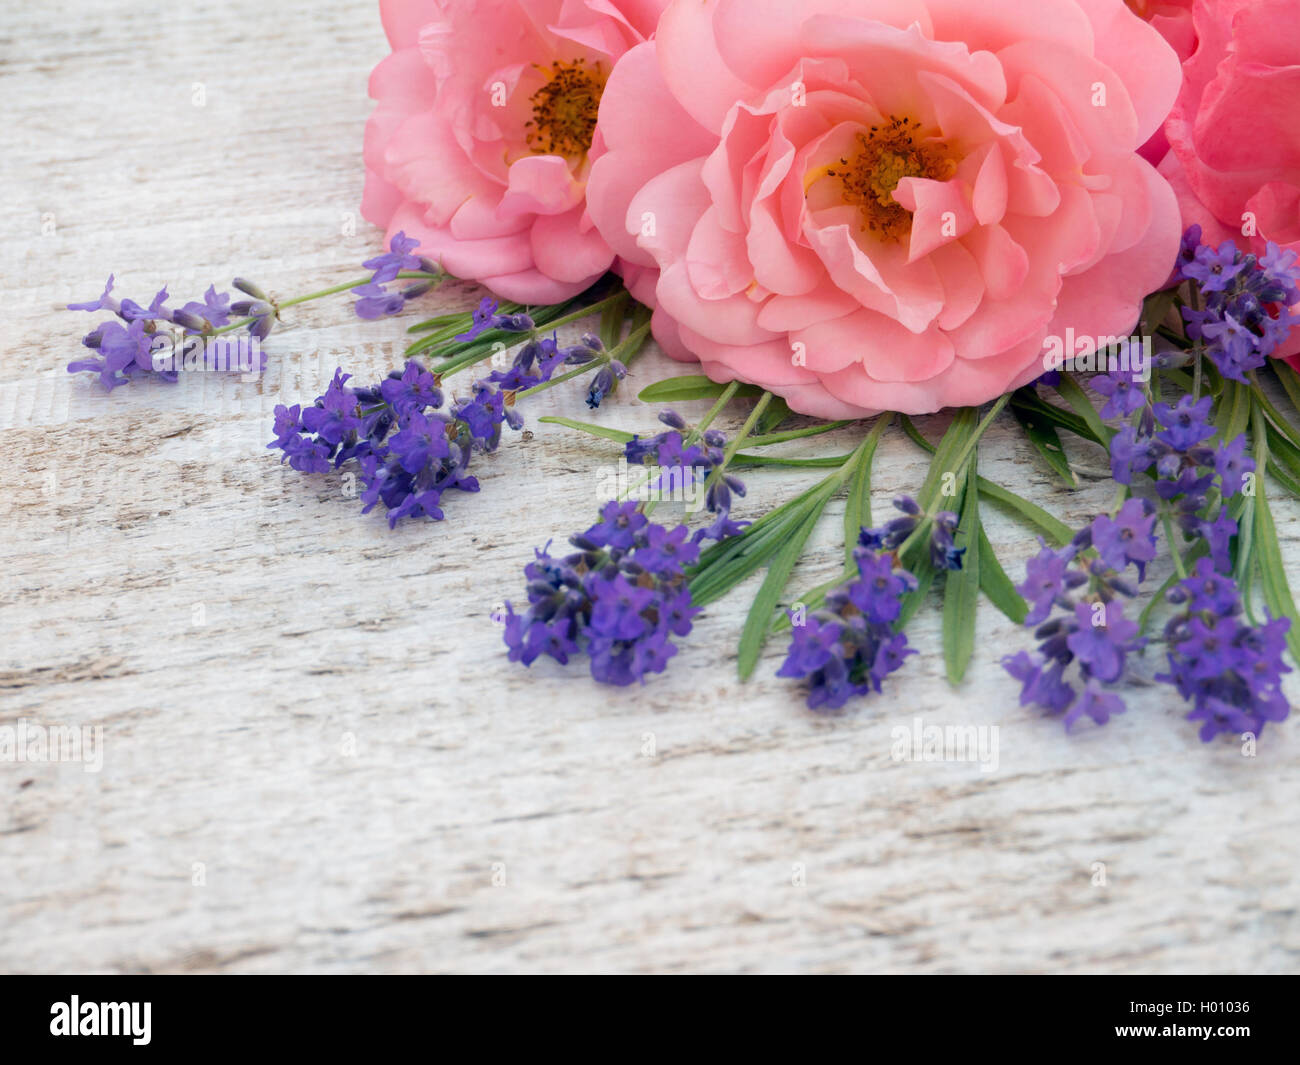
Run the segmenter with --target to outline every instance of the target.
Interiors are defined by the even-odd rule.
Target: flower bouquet
[[[204,368],[259,367],[263,343],[295,304],[347,293],[362,320],[410,319],[405,359],[383,381],[358,383],[342,368],[314,402],[277,407],[270,448],[304,475],[354,469],[364,513],[440,521],[536,393],[569,383],[593,410],[619,387],[651,338],[686,371],[640,390],[647,412],[631,433],[572,417],[550,417],[624,463],[589,526],[550,540],[523,564],[520,596],[500,611],[505,658],[536,669],[585,664],[595,682],[628,686],[667,669],[700,612],[761,572],[737,645],[739,674],[750,676],[769,640],[787,647],[780,673],[815,712],[844,711],[908,665],[907,623],[932,600],[940,603],[946,675],[960,683],[975,650],[975,612],[982,597],[1028,632],[1003,662],[1029,704],[1066,724],[1108,722],[1134,679],[1168,685],[1206,741],[1225,733],[1248,745],[1290,710],[1280,684],[1300,644],[1271,501],[1300,495],[1300,331],[1300,164],[1288,110],[1300,97],[1300,50],[1293,0],[387,0],[379,5],[392,51],[371,74],[362,213],[386,233],[362,277],[287,299],[244,279],[178,306],[164,289],[145,306],[112,291],[74,309],[107,313],[68,370],[93,372],[104,389]],[[1084,476],[1114,481],[1114,504],[1079,529],[979,472],[981,437],[997,418],[1018,426],[1037,460],[1069,490]],[[926,480],[882,515],[872,505],[873,458],[885,433],[902,434],[931,457]],[[842,573],[817,589],[791,583],[806,544],[836,498],[844,498]],[[1020,581],[1006,572],[980,518],[988,505],[1012,515],[1042,546]],[[455,279],[487,290],[464,312],[418,318],[421,297]],[[848,453],[793,458],[782,445],[849,428],[856,443]],[[774,500],[761,484],[767,466],[806,470],[806,488]],[[664,501],[686,503],[683,522],[661,520]],[[744,420],[729,436],[716,423],[728,408]],[[942,433],[918,416],[949,411]]]

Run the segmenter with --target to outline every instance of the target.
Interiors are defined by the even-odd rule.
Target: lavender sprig
[[[897,550],[914,531],[921,517],[921,507],[909,497],[899,497],[894,504],[904,517],[879,528],[863,528],[853,555],[857,575],[827,593],[824,607],[802,618],[792,611],[793,628],[787,656],[776,676],[802,680],[808,685],[807,707],[822,712],[841,709],[850,699],[880,692],[886,677],[901,668],[908,656],[917,652],[909,647],[905,632],[895,630],[902,616],[904,596],[918,588],[917,577],[902,566]],[[936,528],[940,546],[936,549],[945,562],[950,561],[947,547],[942,546],[946,533]],[[951,569],[960,569],[960,552],[951,558]]]
[[[546,380],[563,358],[553,340],[537,339],[526,344],[508,370],[495,372],[472,386],[471,396],[455,401],[449,410],[442,410],[445,400],[437,378],[413,359],[376,386],[358,389],[347,386],[350,377],[338,369],[329,389],[308,408],[276,406],[275,438],[267,447],[283,451],[282,459],[301,472],[324,472],[355,459],[361,469],[363,514],[383,503],[391,529],[404,517],[444,518],[441,502],[447,491],[478,491],[478,480],[467,473],[474,454],[498,449],[503,424],[518,430],[523,422],[512,406],[510,389],[536,384]]]
[[[535,552],[536,558],[525,569],[529,606],[520,614],[507,602],[504,635],[510,659],[528,666],[544,654],[563,664],[582,653],[588,656],[591,676],[600,683],[622,686],[643,681],[648,674],[662,672],[678,649],[671,638],[688,636],[699,608],[693,605],[684,570],[698,558],[699,549],[684,524],[671,528],[650,522],[634,502],[608,501],[597,523],[569,539],[577,552],[559,559],[549,555],[550,543]]]
[[[1029,564],[1026,581],[1017,588],[1032,605],[1025,624],[1037,627],[1038,651],[1006,656],[1003,667],[1022,683],[1021,704],[1036,704],[1049,714],[1064,714],[1067,728],[1084,715],[1102,725],[1126,707],[1114,686],[1123,679],[1127,657],[1145,644],[1138,625],[1123,616],[1122,600],[1136,596],[1148,563],[1156,559],[1156,521],[1162,522],[1178,580],[1166,598],[1180,608],[1166,626],[1162,637],[1169,669],[1154,678],[1173,685],[1192,706],[1187,719],[1202,722],[1200,738],[1207,742],[1224,731],[1259,734],[1266,722],[1285,719],[1290,708],[1279,687],[1289,618],[1268,618],[1258,626],[1244,620],[1240,593],[1233,572],[1233,541],[1239,530],[1227,504],[1244,490],[1255,470],[1244,433],[1216,445],[1212,398],[1183,395],[1174,402],[1156,402],[1147,383],[1119,371],[1093,379],[1096,390],[1108,398],[1101,415],[1128,418],[1109,444],[1112,474],[1122,488],[1120,505],[1110,514],[1099,515],[1062,550],[1044,548]],[[1251,264],[1221,255],[1197,259],[1208,282],[1226,290],[1251,269]],[[1155,499],[1127,498],[1140,475],[1152,478]],[[1085,680],[1081,695],[1064,677],[1072,662]],[[1189,569],[1183,555],[1190,543],[1199,554]],[[1137,573],[1136,583],[1124,576],[1130,564]],[[1059,608],[1065,616],[1048,620],[1049,613]]]
[[[1299,320],[1290,313],[1290,307],[1300,302],[1300,270],[1297,266],[1298,253],[1268,242],[1264,256],[1242,253],[1232,241],[1225,241],[1217,249],[1201,243],[1201,226],[1191,226],[1185,234],[1174,280],[1194,282],[1201,306],[1184,306],[1182,312],[1188,337],[1197,342],[1223,377],[1246,384],[1248,372],[1262,367]]]
[[[101,385],[108,391],[145,376],[171,383],[177,382],[179,369],[237,369],[242,372],[263,370],[265,357],[258,347],[244,348],[218,339],[239,329],[247,332],[250,344],[267,339],[286,308],[352,290],[361,296],[354,308],[359,317],[370,319],[399,312],[407,301],[424,294],[449,277],[436,263],[409,254],[419,243],[399,232],[390,241],[390,251],[366,261],[365,266],[374,272],[370,276],[285,300],[275,300],[253,282],[237,277],[231,285],[248,298],[236,300],[210,286],[201,301],[191,301],[178,308],[170,308],[167,288],[160,290],[146,308],[133,300],[113,297],[114,279],[111,275],[102,295],[95,300],[67,305],[70,310],[111,312],[116,318],[102,322],[83,337],[82,343],[96,354],[67,363],[68,372],[97,372]],[[389,291],[386,286],[399,279],[417,282],[398,292]],[[179,362],[176,356],[194,352],[195,358]]]

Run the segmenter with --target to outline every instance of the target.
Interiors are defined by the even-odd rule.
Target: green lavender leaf
[[[980,587],[989,600],[1010,620],[1017,624],[1022,624],[1028,612],[1028,604],[1018,592],[999,561],[981,523],[977,536],[979,556]]]
[[[1073,530],[1044,509],[1012,491],[981,476],[976,480],[979,490],[983,496],[997,503],[1039,530],[1051,542],[1058,546],[1065,546],[1074,536]]]
[[[598,330],[598,335],[607,350],[616,346],[621,336],[628,310],[629,297],[614,301],[601,312]]]
[[[852,424],[852,421],[840,421],[826,422],[802,428],[753,436],[745,441],[745,445],[750,448],[768,446],[780,443],[821,435]]]
[[[959,528],[956,538],[957,546],[966,548],[961,569],[948,571],[945,579],[942,633],[946,671],[949,683],[958,684],[964,677],[974,650],[976,613],[980,591],[981,554],[979,541],[980,527],[978,508],[978,494],[973,473],[974,457],[969,462]]]
[[[1277,360],[1270,360],[1270,366],[1297,412],[1300,412],[1300,376],[1287,364]]]
[[[826,491],[784,542],[772,559],[768,571],[748,613],[738,648],[738,670],[741,680],[747,679],[752,673],[772,627],[773,613],[809,537],[819,521],[832,493]]]
[[[1214,424],[1224,442],[1233,440],[1244,432],[1250,423],[1252,406],[1251,388],[1234,381],[1225,379],[1217,403]]]
[[[872,466],[880,438],[892,419],[892,414],[881,414],[869,434],[857,464],[851,473],[844,517],[844,533],[846,568],[854,568],[854,552],[857,547],[861,530],[873,525],[870,494]]]
[[[1292,423],[1271,401],[1264,391],[1256,377],[1252,373],[1252,382],[1250,389],[1253,398],[1262,408],[1270,428],[1294,450],[1300,450],[1300,427]]]
[[[900,631],[905,628],[926,600],[933,585],[937,574],[927,555],[923,560],[911,567],[911,571],[918,581],[917,587],[902,597],[900,615],[894,624],[895,631]]]
[[[1077,479],[1071,468],[1055,427],[1049,422],[1013,403],[1011,407],[1013,415],[1021,426],[1027,438],[1051,468],[1069,488],[1077,488]]]
[[[1009,405],[1014,413],[1032,416],[1041,425],[1052,426],[1097,443],[1102,443],[1085,420],[1075,413],[1047,402],[1030,386],[1018,390],[1013,394]]]
[[[1292,620],[1287,640],[1293,660],[1300,661],[1300,618],[1288,583],[1275,524],[1268,501],[1264,475],[1255,477],[1255,491],[1253,511],[1253,542],[1258,564],[1257,574],[1265,602],[1274,616],[1284,616]],[[1269,455],[1262,409],[1255,403],[1253,417],[1256,440],[1255,445],[1257,460],[1262,466],[1267,467]]]
[[[704,605],[724,595],[771,559],[814,510],[819,514],[829,496],[825,481],[749,526],[740,534],[706,551],[690,573],[690,589],[696,605]]]
[[[872,526],[871,503],[871,461],[870,457],[865,461],[859,462],[850,478],[843,525],[846,566],[852,564],[854,555],[862,529]]]
[[[1066,374],[1062,374],[1057,386],[1057,391],[1079,417],[1086,423],[1094,440],[1105,447],[1117,431],[1106,425],[1095,406],[1074,378]]]
[[[782,397],[774,396],[768,407],[762,414],[755,428],[756,434],[761,436],[769,434],[793,415],[787,403]]]
[[[814,458],[800,458],[754,454],[747,452],[738,452],[734,457],[732,466],[737,468],[771,466],[794,468],[837,468],[843,466],[846,461],[852,457],[852,453]]]
[[[575,420],[560,416],[547,415],[536,419],[542,423],[557,424],[574,430],[621,443],[625,443],[633,439],[634,434],[613,428]]]
[[[728,385],[714,382],[703,375],[681,375],[656,382],[641,390],[637,399],[647,403],[670,403],[719,398]],[[763,390],[754,385],[742,385],[734,393],[738,396],[760,396]]]

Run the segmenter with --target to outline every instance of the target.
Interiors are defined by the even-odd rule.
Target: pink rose
[[[1046,338],[1123,336],[1135,325],[1143,297],[1165,283],[1177,254],[1181,226],[1173,191],[1135,151],[1161,124],[1178,89],[1178,58],[1153,28],[1116,0],[674,0],[661,18],[655,39],[625,54],[607,84],[600,111],[603,143],[588,184],[588,209],[603,235],[625,261],[633,293],[656,304],[655,336],[671,355],[698,358],[712,379],[749,381],[781,394],[799,412],[828,417],[859,416],[885,409],[916,413],[981,402],[1039,376]]]
[[[1196,39],[1192,14],[1194,0],[1127,0],[1128,6],[1140,17],[1150,22],[1174,49],[1181,61],[1185,61],[1194,50]]]
[[[1172,151],[1159,166],[1178,195],[1185,225],[1201,224],[1205,242],[1216,245],[1228,239],[1261,254],[1270,239],[1285,249],[1300,250],[1300,130],[1295,121],[1300,105],[1300,23],[1295,0],[1197,0],[1192,9],[1198,43],[1184,65],[1184,83],[1165,127]],[[1277,353],[1279,357],[1300,353],[1300,330]]]
[[[617,57],[650,35],[665,0],[381,0],[382,20],[393,50],[371,73],[370,92],[379,103],[366,128],[365,149],[367,177],[361,213],[372,222],[420,239],[420,253],[438,260],[454,275],[479,281],[504,298],[526,303],[555,303],[579,293],[610,267],[613,253],[585,216],[584,200],[590,150],[601,92]]]
[[[1138,15],[1148,21],[1174,49],[1181,63],[1190,57],[1195,48],[1196,40],[1192,14],[1193,0],[1127,0],[1129,7]],[[1158,166],[1170,148],[1163,127],[1155,132],[1140,151],[1142,156]]]

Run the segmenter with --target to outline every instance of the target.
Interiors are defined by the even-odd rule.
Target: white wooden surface
[[[4,427],[0,722],[103,726],[104,767],[0,763],[0,968],[10,971],[831,971],[1238,972],[1300,969],[1296,811],[1300,785],[1294,724],[1268,730],[1256,758],[1200,743],[1166,688],[1135,691],[1127,717],[1075,737],[1019,708],[996,659],[1024,640],[999,614],[982,607],[976,665],[960,691],[942,681],[935,610],[912,626],[918,655],[883,696],[841,719],[816,719],[775,673],[781,648],[771,646],[752,684],[735,681],[734,646],[750,586],[710,609],[667,674],[634,691],[599,689],[577,669],[507,664],[491,610],[520,589],[532,546],[586,525],[597,502],[595,469],[610,448],[535,422],[540,413],[586,414],[579,389],[556,389],[525,408],[533,433],[480,464],[483,493],[454,500],[446,523],[388,528],[344,498],[338,477],[303,479],[264,451],[274,403],[312,398],[338,363],[365,379],[396,364],[404,321],[352,325],[342,302],[303,308],[273,341],[270,371],[258,382],[191,375],[175,388],[138,383],[109,395],[62,371],[89,319],[54,310],[70,298],[91,298],[112,269],[123,293],[147,297],[164,281],[185,299],[241,273],[288,295],[353,277],[378,235],[357,219],[366,74],[385,49],[374,6],[364,1],[144,3],[8,4],[0,18],[4,214],[0,214],[0,422]],[[891,728],[923,722],[1000,727],[999,768],[891,760]],[[1105,485],[1062,494],[1004,425],[982,448],[982,469],[1080,522],[1110,496]],[[891,435],[877,460],[876,507],[919,484],[925,468],[916,448]],[[838,567],[838,527],[828,518],[796,583],[809,588]],[[1028,534],[989,511],[990,534],[1014,574],[1036,545]],[[744,514],[757,514],[806,478],[752,473]],[[629,390],[597,417],[629,429],[653,424]],[[1287,558],[1296,560],[1300,510],[1291,500],[1278,514]],[[638,387],[671,369],[656,353],[637,366]],[[471,307],[477,294],[465,288],[439,298],[445,306]],[[844,432],[803,449],[823,453],[851,446]]]

